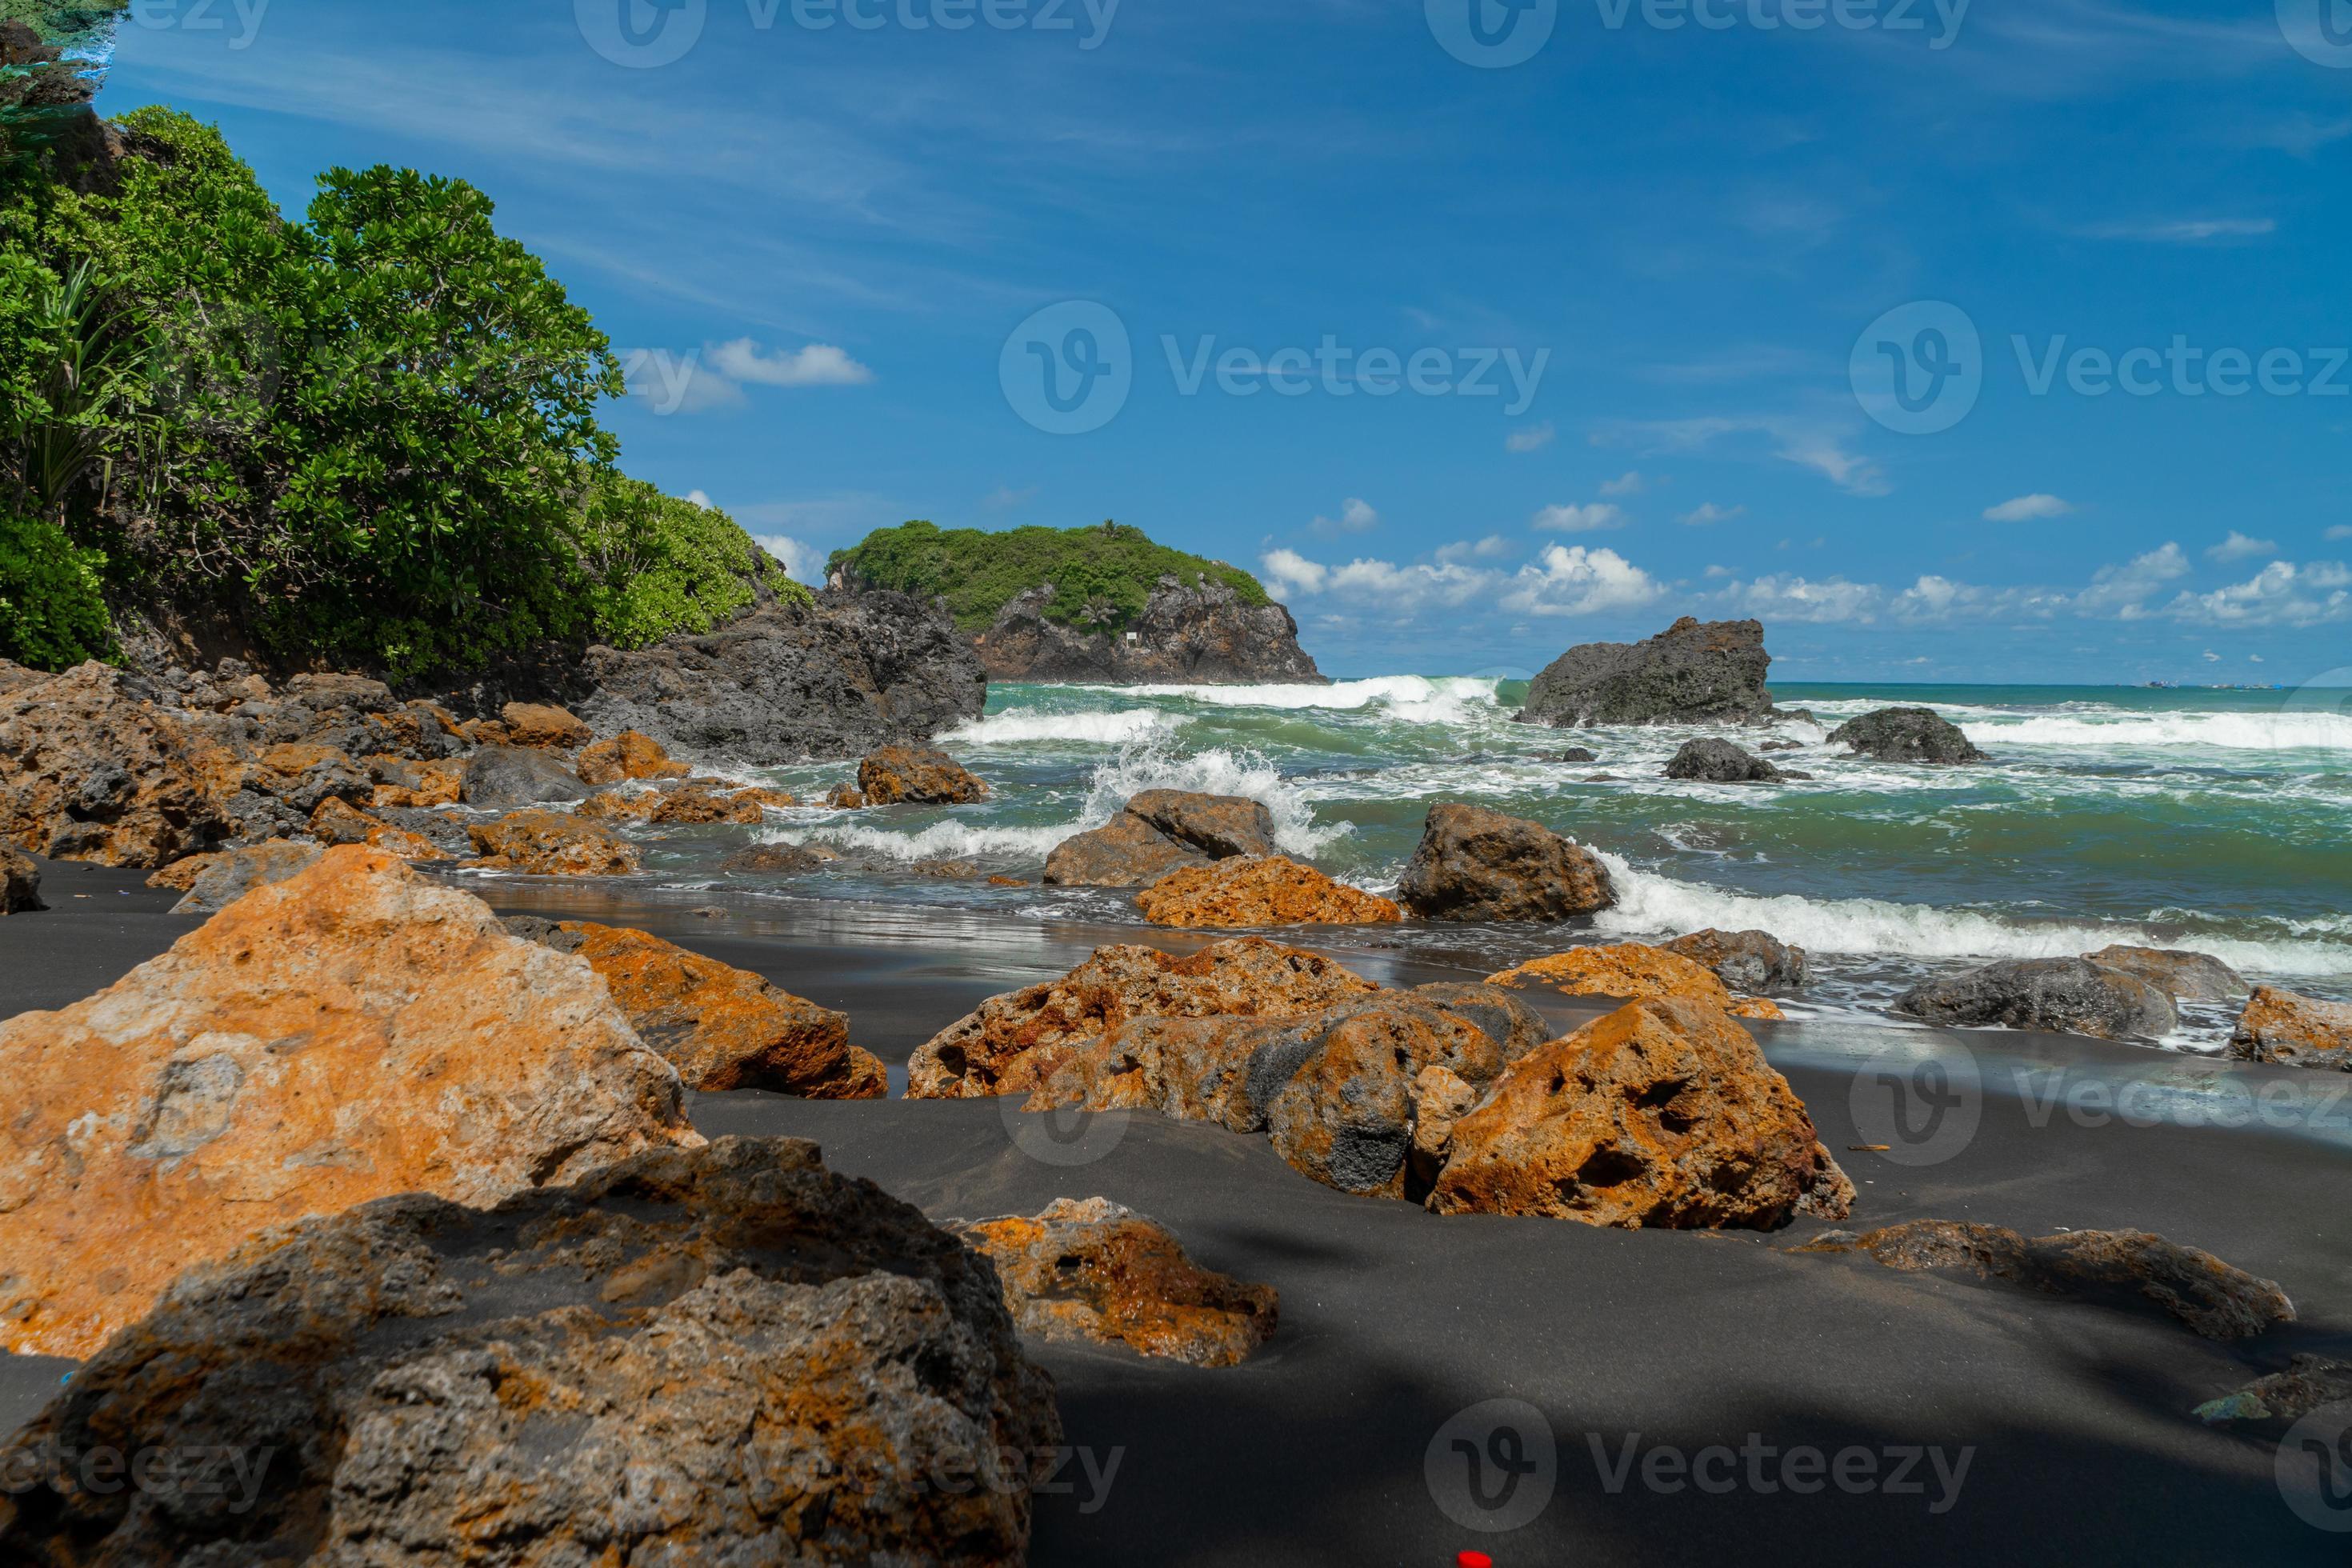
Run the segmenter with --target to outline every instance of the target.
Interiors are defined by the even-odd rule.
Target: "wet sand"
[[[2066,1303],[1944,1277],[1897,1275],[1853,1258],[1790,1255],[1820,1225],[1764,1236],[1601,1232],[1559,1222],[1447,1217],[1328,1192],[1288,1170],[1261,1141],[1154,1118],[1028,1118],[1004,1103],[817,1105],[757,1094],[697,1097],[693,1116],[704,1132],[813,1137],[838,1171],[872,1179],[940,1218],[1034,1212],[1056,1197],[1105,1194],[1168,1223],[1202,1263],[1281,1288],[1284,1326],[1266,1352],[1243,1368],[1206,1373],[1111,1352],[1035,1347],[1058,1381],[1069,1443],[1093,1463],[1068,1466],[1069,1491],[1039,1498],[1035,1563],[1445,1565],[1473,1549],[1508,1567],[1582,1563],[2343,1563],[2347,1541],[2302,1523],[2282,1500],[2269,1445],[2203,1428],[2188,1411],[2307,1350],[2352,1358],[2352,1252],[2341,1203],[2352,1105],[2327,1098],[2338,1076],[2240,1069],[2076,1039],[1796,1025],[1759,1030],[1861,1189],[1857,1227],[1928,1216],[1995,1223],[2040,1236],[2063,1228],[2148,1228],[2282,1282],[2304,1320],[2243,1346],[2211,1345],[2160,1314]],[[842,907],[790,929],[751,909],[709,920],[672,904],[618,909],[593,889],[484,887],[500,907],[636,923],[852,1014],[859,1041],[892,1063],[983,996],[1070,968],[1097,942],[1137,933]],[[44,882],[53,914],[0,921],[0,1016],[77,1000],[193,929],[117,875],[63,868]],[[1974,1130],[1876,1155],[1879,1074],[1931,1058],[1959,1076]],[[1534,1456],[1510,1503],[1532,1520],[1507,1534],[1474,1530],[1468,1463],[1450,1444],[1466,1434],[1490,1457]],[[1864,1449],[1882,1479],[1903,1468],[1902,1489],[1793,1491],[1784,1454]],[[0,1429],[14,1426],[53,1392],[68,1363],[0,1358]],[[1322,944],[1384,983],[1442,977],[1433,965],[1342,940]],[[1654,1450],[1751,1449],[1707,1469],[1719,1496],[1643,1465]],[[1494,1419],[1462,1413],[1506,1398],[1528,1447],[1490,1447]],[[1549,1005],[1562,1028],[1596,1009]],[[2270,1084],[2273,1111],[2239,1115]],[[1635,1466],[1611,1489],[1633,1433]],[[1538,1422],[1557,1440],[1544,1466]]]

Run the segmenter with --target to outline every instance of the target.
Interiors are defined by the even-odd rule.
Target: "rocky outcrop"
[[[202,858],[181,901],[173,907],[173,914],[211,915],[221,913],[259,888],[289,880],[315,866],[326,852],[320,845],[272,841]]]
[[[1036,1216],[950,1223],[950,1228],[993,1263],[1013,1321],[1024,1333],[1052,1342],[1122,1345],[1148,1357],[1170,1359],[1202,1367],[1236,1366],[1273,1336],[1279,1322],[1279,1294],[1272,1286],[1248,1283],[1201,1268],[1189,1258],[1177,1239],[1156,1222],[1099,1197],[1058,1201]]]
[[[1366,925],[1401,922],[1403,914],[1396,903],[1339,882],[1318,870],[1278,856],[1238,858],[1174,872],[1139,894],[1137,907],[1154,924],[1186,929],[1262,929],[1307,924]]]
[[[1734,933],[1707,929],[1665,944],[1664,951],[1693,961],[1714,973],[1730,990],[1759,996],[1788,996],[1803,992],[1810,979],[1810,961],[1804,950],[1783,942],[1765,931],[1749,931]]]
[[[576,773],[560,759],[541,749],[490,744],[475,752],[466,766],[461,797],[465,805],[485,811],[513,811],[534,805],[574,803],[586,799],[590,792]]]
[[[826,869],[843,859],[837,852],[818,846],[757,845],[731,855],[720,865],[721,871],[761,875],[807,875]]]
[[[2237,1000],[2250,996],[2251,987],[2242,975],[2221,961],[2199,952],[2127,946],[2113,946],[2085,956],[2087,961],[2136,976],[2162,990],[2177,1000]]]
[[[625,731],[614,738],[588,745],[580,752],[575,772],[581,783],[593,788],[624,783],[686,778],[691,771],[687,764],[672,760],[659,743],[636,731]]]
[[[1882,710],[1851,721],[1830,734],[1829,742],[1849,746],[1853,754],[1889,763],[1953,765],[1986,763],[1993,760],[1972,743],[1962,731],[1930,710],[1920,708]]]
[[[1637,1003],[1527,1056],[1506,1071],[1485,1101],[1454,1124],[1450,1154],[1427,1203],[1434,1213],[1544,1215],[1614,1227],[1776,1229],[1801,1214],[1833,1219],[1849,1213],[1855,1190],[1821,1142],[1806,1109],[1748,1034],[1717,1008],[1688,1001]]]
[[[573,751],[590,744],[594,736],[589,725],[566,709],[549,703],[509,702],[502,707],[498,723],[499,743],[526,748]]]
[[[1759,998],[1735,998],[1715,971],[1680,953],[1636,943],[1583,947],[1532,962],[1489,978],[1488,984],[1510,990],[1542,989],[1570,996],[1596,996],[1620,1001],[1663,999],[1689,1001],[1753,1019],[1778,1020],[1784,1016],[1776,1005]]]
[[[2137,976],[2078,958],[2000,962],[1957,976],[1927,982],[1906,993],[1894,1004],[1896,1012],[1940,1025],[1962,1027],[2008,1027],[2117,1040],[2162,1038],[2178,1027],[2178,1015],[2169,995]]]
[[[2342,1403],[2352,1405],[2352,1364],[2315,1354],[2300,1354],[2294,1356],[2287,1370],[2260,1377],[2231,1395],[2199,1405],[2193,1414],[2210,1425],[2238,1424],[2266,1425],[2283,1428],[2327,1405]],[[2347,1422],[2352,1424],[2352,1408],[2347,1408]]]
[[[959,805],[982,803],[990,797],[989,786],[942,752],[931,748],[894,745],[876,749],[860,762],[857,788],[869,807],[899,805]]]
[[[1685,743],[1667,765],[1664,773],[1669,780],[1730,784],[1781,782],[1789,776],[1783,771],[1730,742],[1718,739],[1702,739]]]
[[[730,1139],[704,1149],[653,1151],[558,1191],[526,1193],[486,1212],[425,1196],[401,1196],[272,1235],[181,1280],[153,1311],[106,1347],[0,1456],[5,1473],[43,1479],[0,1506],[0,1558],[26,1563],[929,1563],[999,1568],[1026,1560],[1032,1479],[1042,1479],[1062,1440],[1050,1378],[1025,1360],[989,1267],[912,1207],[825,1170],[813,1143]],[[41,1456],[94,1452],[242,1457],[257,1466],[249,1489],[215,1489],[211,1468],[163,1469],[159,1483],[93,1493]]]
[[[513,917],[503,922],[509,933],[585,961],[602,978],[642,1039],[677,1068],[686,1088],[703,1092],[761,1089],[812,1100],[866,1100],[887,1098],[887,1074],[878,1059],[850,1043],[848,1017],[793,995],[761,978],[639,931],[589,923]]]
[[[2233,1033],[2229,1053],[2236,1059],[2277,1066],[2352,1072],[2352,1005],[2315,999],[2270,986],[2256,988]]]
[[[30,858],[0,843],[0,916],[43,911],[47,907],[39,897],[40,870]]]
[[[1637,645],[1599,644],[1574,647],[1537,677],[1521,719],[1558,728],[1677,723],[1761,723],[1772,717],[1773,699],[1766,686],[1770,664],[1761,624],[1754,620],[1705,624],[1686,616],[1664,634]]]
[[[1379,988],[1325,956],[1254,938],[1227,941],[1181,957],[1141,946],[1108,946],[1057,980],[992,998],[917,1049],[908,1063],[909,1096],[918,1099],[980,1098],[1031,1091],[1073,1054],[1136,1018],[1284,1018],[1307,1013]]]
[[[18,683],[0,698],[0,839],[40,857],[150,869],[231,843],[241,834],[234,806],[241,769],[234,754],[199,731],[189,717],[151,703],[152,685],[104,666],[89,663],[63,675]]]
[[[2276,1283],[2253,1277],[2201,1250],[2141,1232],[2076,1231],[2030,1240],[2016,1232],[1986,1225],[1923,1220],[1858,1236],[1833,1231],[1799,1250],[1818,1253],[1858,1253],[1901,1271],[1963,1271],[2051,1297],[2137,1308],[2153,1305],[2209,1340],[2247,1339],[2295,1318],[2295,1309]]]
[[[1160,790],[1138,795],[1107,826],[1065,840],[1049,858],[1044,878],[1045,885],[1118,888],[1148,887],[1177,870],[1230,858],[1271,856],[1276,852],[1275,822],[1267,806],[1254,799]]]
[[[468,824],[467,830],[480,868],[541,876],[593,877],[629,875],[639,868],[639,850],[598,823],[575,816],[537,809],[518,812],[490,823]]]
[[[688,783],[637,791],[613,789],[600,791],[580,806],[576,816],[592,821],[630,823],[662,826],[725,825],[760,826],[770,807],[784,808],[795,804],[791,795],[773,790]]]
[[[478,900],[426,883],[390,856],[340,847],[293,879],[259,889],[108,990],[60,1012],[27,1014],[0,1026],[0,1080],[40,1087],[0,1124],[0,1344],[13,1351],[81,1357],[144,1313],[173,1276],[274,1226],[400,1192],[425,1191],[477,1205],[587,1172],[655,1144],[698,1142],[684,1118],[677,1073],[645,1046],[588,965],[510,937]]]
[[[1042,585],[1012,600],[971,642],[990,679],[1000,681],[1107,684],[1184,684],[1324,683],[1314,660],[1297,645],[1297,625],[1288,610],[1278,604],[1247,605],[1231,586],[1203,579],[1189,584],[1171,574],[1160,577],[1139,616],[1119,629],[1072,626],[1046,618],[1045,610],[1056,595],[1052,584]]]
[[[1400,880],[1399,901],[1424,919],[1465,921],[1559,921],[1585,917],[1613,906],[1617,896],[1608,868],[1595,855],[1537,823],[1461,804],[1441,804],[1430,811],[1423,840]]]

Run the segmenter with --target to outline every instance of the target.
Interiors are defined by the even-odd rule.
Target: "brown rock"
[[[909,1097],[919,1099],[965,1099],[1029,1091],[1071,1054],[1133,1018],[1289,1017],[1379,989],[1327,957],[1252,938],[1222,942],[1193,954],[1179,956],[1139,946],[1107,946],[1061,979],[995,997],[917,1049],[909,1062]]]
[[[1483,1103],[1454,1124],[1451,1153],[1428,1203],[1435,1213],[1548,1215],[1622,1228],[1780,1227],[1800,1213],[1837,1219],[1850,1211],[1854,1188],[1823,1148],[1805,1107],[1745,1031],[1715,1006],[1677,1000],[1636,1003],[1527,1057],[1507,1069]]]
[[[1401,922],[1403,914],[1394,902],[1335,881],[1321,872],[1279,857],[1231,859],[1173,872],[1138,896],[1138,908],[1154,924],[1191,929],[1266,928],[1303,924],[1375,924]]]
[[[866,797],[857,790],[845,785],[837,787],[827,796],[826,804],[829,808],[839,810],[865,809],[868,804]]]
[[[1047,1341],[1124,1345],[1141,1354],[1205,1367],[1236,1366],[1273,1336],[1278,1323],[1279,1294],[1273,1287],[1245,1282],[1198,1267],[1164,1226],[1100,1197],[1083,1201],[1059,1200],[1034,1218],[1012,1217],[951,1226],[994,1265],[1013,1319],[1024,1332]]]
[[[1062,1441],[1050,1378],[1025,1360],[990,1268],[908,1205],[824,1170],[812,1143],[729,1139],[703,1150],[656,1150],[559,1192],[523,1193],[488,1213],[412,1194],[260,1237],[231,1260],[191,1273],[148,1318],[116,1339],[0,1455],[5,1472],[32,1484],[0,1504],[0,1560],[19,1563],[329,1564],[926,1564],[997,1568],[1026,1560],[1032,1481],[1044,1479]],[[213,1465],[159,1466],[154,1482],[93,1492],[42,1456],[68,1451],[268,1458],[250,1488],[216,1487]]]
[[[482,868],[508,870],[533,875],[585,877],[627,875],[639,868],[639,851],[597,823],[551,811],[535,809],[518,812],[489,824],[469,824],[467,830]]]
[[[2248,996],[2252,988],[2241,974],[2219,960],[2199,952],[2117,945],[2085,956],[2090,962],[2130,974],[2162,990],[2177,1000],[2238,1000]]]
[[[2352,1071],[2352,1004],[2322,1001],[2266,985],[2256,988],[2233,1033],[2229,1053],[2238,1060],[2326,1070]]]
[[[721,864],[721,871],[772,875],[799,875],[821,871],[841,860],[840,854],[821,846],[757,845],[731,855]]]
[[[509,937],[478,900],[423,881],[388,855],[336,848],[295,878],[261,888],[112,987],[62,1012],[27,1014],[0,1026],[0,1081],[42,1086],[0,1130],[0,1344],[12,1351],[82,1357],[148,1310],[163,1287],[188,1265],[220,1257],[265,1228],[396,1193],[425,1191],[479,1205],[539,1184],[565,1181],[654,1144],[698,1142],[684,1117],[677,1072],[644,1046],[588,966]]]
[[[2234,1394],[2200,1405],[2193,1414],[2210,1425],[2249,1423],[2284,1428],[2324,1406],[2352,1400],[2352,1364],[2312,1353],[2294,1356],[2287,1370],[2258,1378]]]
[[[185,722],[140,697],[138,684],[119,670],[92,662],[67,673],[18,683],[0,695],[0,840],[45,858],[149,869],[233,842],[241,829],[231,808],[241,772],[235,757]]]
[[[957,860],[928,860],[914,864],[910,868],[912,874],[941,880],[977,880],[981,874],[978,867],[971,862]]]
[[[1792,995],[1803,990],[1809,979],[1809,959],[1804,950],[1786,944],[1764,931],[1749,931],[1734,933],[1709,929],[1669,942],[1663,951],[1686,958],[1710,970],[1731,990],[1760,996]]]
[[[703,1093],[760,1089],[811,1100],[868,1100],[887,1098],[887,1074],[879,1060],[849,1042],[849,1019],[783,991],[761,978],[643,932],[584,922],[555,923],[519,917],[505,922],[509,932],[582,958],[601,976],[641,1037],[677,1068],[686,1087]]]
[[[980,803],[989,798],[990,787],[943,752],[933,749],[892,745],[879,748],[862,759],[857,787],[868,805],[878,806],[903,804],[953,805]]]
[[[987,879],[989,886],[1000,888],[1024,888],[1029,885],[1024,879],[999,875],[992,875]]]
[[[1710,970],[1678,953],[1638,943],[1575,948],[1490,977],[1488,984],[1508,989],[1548,989],[1570,996],[1597,996],[1623,1001],[1671,998],[1697,1001],[1728,1010],[1735,1001],[1722,981]]]
[[[371,834],[383,827],[383,824],[360,812],[340,798],[331,798],[320,804],[311,816],[310,831],[320,843],[330,846],[367,844]]]
[[[589,726],[567,710],[551,705],[509,702],[500,711],[506,732],[506,744],[539,749],[569,750],[585,746],[593,739]]]
[[[1178,843],[1213,859],[1268,856],[1276,853],[1276,826],[1269,808],[1253,798],[1156,789],[1137,795],[1128,802],[1124,811]]]
[[[216,852],[183,858],[152,875],[146,879],[145,886],[152,889],[179,891],[184,894],[191,889],[200,874],[222,858],[222,854]]]
[[[229,908],[257,889],[286,881],[314,867],[326,852],[320,845],[275,840],[205,857],[182,900],[173,907],[173,914],[215,915]]]
[[[279,802],[304,819],[329,800],[373,803],[375,785],[370,772],[342,752],[311,742],[288,742],[268,747],[244,767],[240,781],[245,790]]]
[[[1399,900],[1423,918],[1467,921],[1558,921],[1584,917],[1613,906],[1617,896],[1608,868],[1595,855],[1538,824],[1468,805],[1443,804],[1430,811],[1423,840],[1400,881]]]
[[[40,872],[29,857],[0,843],[0,916],[40,911],[47,908],[39,898]]]
[[[1043,878],[1047,886],[1123,888],[1147,888],[1178,870],[1211,864],[1211,857],[1171,838],[1139,817],[1124,811],[1105,827],[1078,835],[1059,844],[1049,857]]]
[[[692,771],[684,763],[673,761],[660,744],[638,731],[627,731],[608,741],[595,742],[583,751],[575,768],[583,783],[594,787],[626,782],[683,778]]]
[[[766,819],[762,802],[745,795],[730,795],[698,784],[630,794],[609,790],[593,795],[577,811],[580,816],[597,821],[631,821],[656,826],[761,825]]]
[[[2236,1340],[2264,1333],[2273,1323],[2295,1321],[2295,1310],[2277,1285],[2227,1265],[2210,1254],[2143,1232],[2074,1231],[2031,1241],[2013,1231],[1984,1225],[1921,1220],[1858,1236],[1833,1231],[1798,1251],[1864,1253],[1887,1268],[1904,1271],[1967,1270],[1980,1279],[1997,1279],[2044,1295],[2117,1305],[2154,1304],[2209,1340]]]
[[[388,755],[377,755],[368,759],[369,772],[376,783],[371,804],[374,808],[432,809],[456,805],[460,801],[467,767],[462,762],[446,760],[417,763]]]

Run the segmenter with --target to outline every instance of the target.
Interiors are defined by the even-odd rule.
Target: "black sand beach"
[[[2234,1069],[2088,1041],[1797,1026],[1758,1030],[1861,1190],[1856,1229],[1927,1217],[2000,1224],[2036,1237],[2063,1229],[2150,1229],[2281,1283],[2304,1321],[2240,1347],[2208,1343],[2162,1314],[2034,1298],[2010,1289],[1788,1251],[1824,1227],[1807,1221],[1780,1235],[1619,1233],[1546,1221],[1447,1217],[1342,1195],[1297,1176],[1260,1142],[1152,1118],[1028,1118],[1003,1102],[814,1104],[756,1094],[698,1097],[693,1117],[704,1133],[789,1134],[819,1141],[830,1162],[943,1217],[1034,1213],[1056,1197],[1106,1195],[1163,1221],[1202,1264],[1281,1289],[1282,1331],[1244,1367],[1216,1373],[1053,1345],[1034,1352],[1056,1375],[1073,1460],[1039,1501],[1034,1563],[1444,1564],[1473,1550],[1505,1564],[1727,1562],[2340,1563],[2346,1540],[2305,1524],[2282,1500],[2270,1445],[2204,1427],[2189,1412],[2305,1352],[2352,1355],[2352,1254],[2337,1195],[2352,1115],[2324,1075]],[[844,905],[814,929],[783,930],[753,909],[621,908],[594,889],[505,883],[480,888],[503,908],[635,923],[851,1014],[858,1041],[891,1064],[982,997],[1068,968],[1109,933],[1012,921],[952,924]],[[129,875],[45,867],[49,914],[0,921],[0,1016],[77,1000],[194,928]],[[1974,1131],[1924,1165],[1857,1151],[1856,1070],[1888,1046],[1948,1062],[1981,1085]],[[1534,1462],[1508,1505],[1524,1528],[1488,1535],[1448,1515],[1483,1521],[1451,1440],[1466,1433],[1492,1456]],[[70,1363],[0,1359],[0,1428],[14,1428],[56,1389]],[[1534,1416],[1516,1414],[1525,1447],[1487,1447],[1495,1420],[1463,1415],[1496,1399],[1531,1406],[1555,1440],[1549,1463]],[[1440,977],[1342,942],[1330,949],[1383,982]],[[1708,1489],[1692,1482],[1661,1448],[1699,1462]],[[2236,1122],[2265,1083],[2272,1110]],[[1559,1007],[1563,1028],[1592,1010]]]

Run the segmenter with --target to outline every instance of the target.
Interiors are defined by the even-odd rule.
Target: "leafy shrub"
[[[43,670],[60,670],[86,661],[108,657],[112,648],[111,621],[102,596],[102,555],[77,548],[54,523],[0,513],[0,657]]]
[[[578,553],[591,579],[586,595],[596,637],[615,647],[642,647],[675,633],[699,634],[715,629],[751,605],[763,589],[772,596],[808,602],[812,596],[723,512],[670,497],[640,481],[623,479],[599,489],[582,519]]]
[[[1073,626],[1116,631],[1137,619],[1161,575],[1172,574],[1188,584],[1207,581],[1233,588],[1246,605],[1260,606],[1272,601],[1259,580],[1236,567],[1159,545],[1138,529],[1108,521],[1098,528],[1059,531],[1034,526],[994,534],[976,530],[944,531],[920,520],[873,533],[858,546],[835,553],[831,563],[866,585],[947,602],[959,627],[970,633],[986,627],[1008,602],[1047,583],[1055,592],[1043,612],[1047,619]]]

